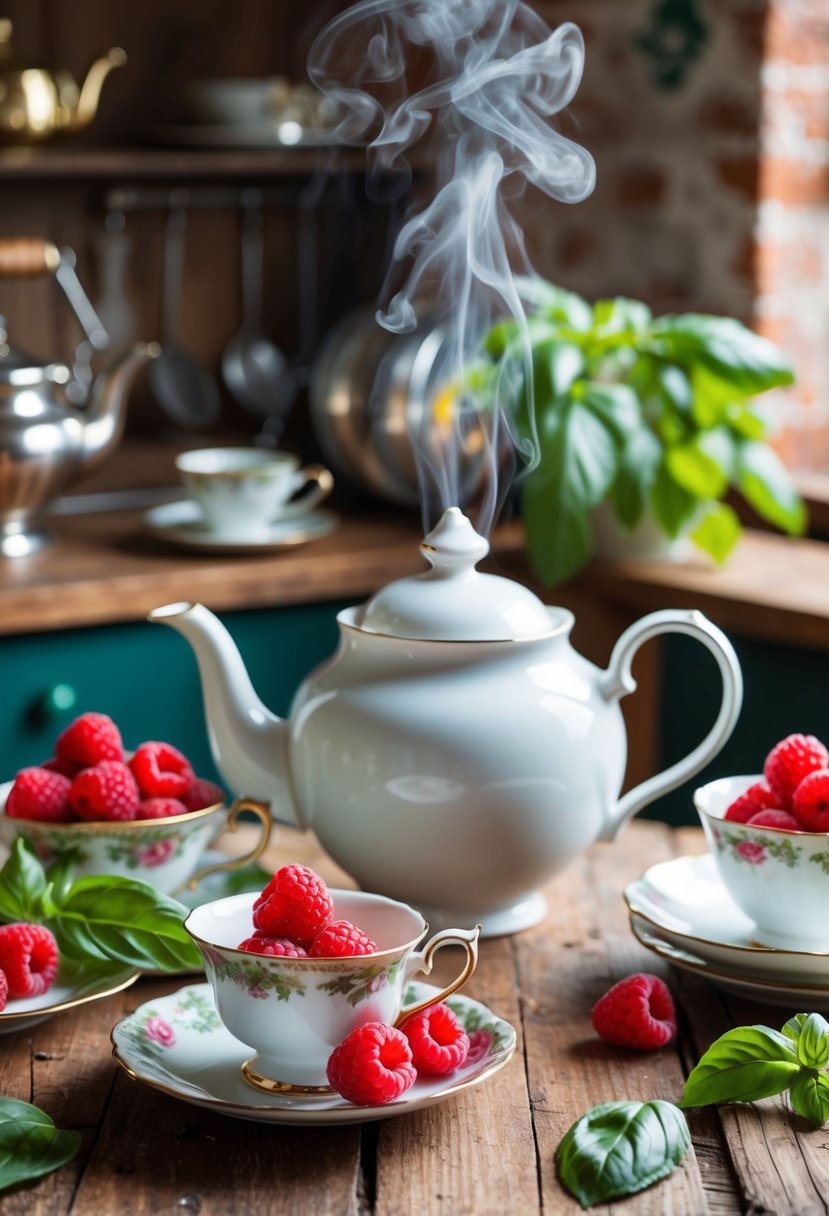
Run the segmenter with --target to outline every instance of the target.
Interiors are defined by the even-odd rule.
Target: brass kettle
[[[112,48],[93,62],[82,85],[78,85],[70,73],[29,64],[15,53],[11,40],[13,30],[12,21],[0,17],[0,143],[27,144],[42,142],[63,134],[78,132],[86,128],[95,116],[103,83],[110,71],[126,62],[126,53],[120,47]]]

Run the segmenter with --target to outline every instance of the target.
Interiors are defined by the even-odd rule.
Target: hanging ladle
[[[206,367],[180,344],[178,333],[184,265],[187,218],[185,210],[174,201],[166,221],[164,249],[164,271],[162,295],[162,343],[160,356],[149,366],[150,385],[156,400],[170,419],[183,428],[194,429],[215,424],[220,414],[220,399],[217,384]]]
[[[261,416],[283,419],[293,398],[294,389],[293,378],[284,354],[265,334],[262,320],[263,236],[261,201],[258,191],[245,191],[242,196],[243,215],[241,247],[242,323],[240,329],[227,345],[222,360],[222,375],[228,390],[243,407]]]

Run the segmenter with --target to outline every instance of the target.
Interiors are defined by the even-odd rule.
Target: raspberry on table
[[[119,729],[110,717],[101,713],[87,712],[75,719],[58,737],[55,748],[55,761],[70,775],[84,768],[91,767],[104,760],[123,761],[123,745]]]
[[[829,832],[829,765],[807,775],[794,791],[792,806],[793,813],[800,829],[812,832]]]
[[[756,782],[730,804],[724,815],[724,819],[732,822],[745,823],[754,815],[763,810],[771,808],[780,809],[780,797],[763,782]]]
[[[175,798],[155,797],[140,799],[135,817],[139,820],[148,820],[168,818],[175,816],[187,814],[188,810],[184,803]]]
[[[0,969],[0,1013],[5,1009],[8,997],[8,982],[5,973]]]
[[[134,776],[143,797],[168,797],[179,798],[189,790],[196,777],[187,758],[171,744],[157,741],[147,741],[138,746],[129,762],[130,769]]]
[[[378,948],[374,941],[362,930],[347,920],[342,919],[329,922],[315,937],[308,952],[309,956],[317,958],[350,957],[376,953]]]
[[[433,1075],[446,1075],[465,1063],[470,1049],[470,1040],[453,1011],[445,1003],[438,1003],[414,1014],[401,1023],[400,1028],[408,1040],[412,1055],[412,1061],[418,1073]]]
[[[188,811],[194,811],[217,805],[222,805],[225,800],[225,791],[215,783],[206,779],[196,777],[189,788],[180,796],[183,803]]]
[[[791,809],[794,791],[805,777],[815,770],[829,767],[829,752],[823,743],[813,735],[793,734],[788,736],[773,747],[766,758],[764,765],[765,782],[781,797],[783,809]]]
[[[59,953],[54,936],[45,926],[19,922],[0,926],[0,970],[5,976],[8,994],[11,998],[36,997],[46,992],[53,982],[58,969]]]
[[[369,1022],[355,1029],[335,1048],[328,1060],[327,1075],[329,1083],[335,1091],[348,1101],[357,1105],[382,1105],[400,1098],[416,1080],[417,1075],[408,1041],[401,1031],[380,1022]]]
[[[63,774],[40,767],[30,767],[20,771],[17,775],[7,797],[5,808],[6,817],[53,823],[71,822],[75,817],[69,799],[71,781]]]
[[[774,828],[778,830],[793,831],[803,831],[801,825],[795,817],[787,811],[774,808],[768,808],[758,812],[747,821],[748,825],[754,827]]]
[[[261,896],[253,903],[253,926],[272,937],[285,937],[308,950],[318,934],[333,918],[333,903],[324,880],[309,867],[298,863],[293,863],[279,868],[264,889]]]
[[[591,1015],[594,1030],[605,1041],[616,1045],[642,1050],[651,1050],[664,1046],[673,1039],[676,1033],[676,1015],[673,1000],[667,986],[659,977],[646,973],[636,973],[620,981],[605,993],[594,1006]]]
[[[117,761],[104,761],[95,766],[82,770],[72,782],[69,793],[69,800],[76,814],[82,819],[88,821],[127,821],[136,819],[139,803],[139,790],[131,771],[126,765]]]
[[[308,958],[306,950],[286,938],[274,938],[256,931],[252,936],[243,940],[236,948],[242,951],[274,957],[299,958]]]

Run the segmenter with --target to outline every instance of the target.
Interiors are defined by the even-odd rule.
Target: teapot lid
[[[356,614],[355,622],[362,630],[389,636],[438,641],[500,641],[542,637],[554,629],[548,610],[537,596],[517,582],[498,576],[479,572],[474,567],[489,551],[488,541],[476,532],[468,518],[456,507],[450,507],[421,544],[421,550],[432,568],[418,575],[391,582],[375,594]]]

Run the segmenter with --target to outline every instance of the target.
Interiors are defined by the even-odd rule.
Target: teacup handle
[[[473,930],[447,929],[437,933],[428,941],[422,950],[412,954],[405,964],[403,980],[404,985],[416,972],[428,975],[431,971],[435,952],[446,945],[459,945],[465,950],[465,960],[461,972],[450,984],[438,993],[423,1001],[402,1010],[395,1023],[397,1025],[416,1012],[440,1002],[462,987],[472,975],[476,967],[478,958],[478,943],[481,927],[477,924]]]
[[[254,847],[246,853],[238,857],[230,857],[225,861],[202,868],[185,885],[184,889],[194,889],[206,876],[218,872],[231,871],[252,863],[260,857],[267,847],[269,842],[273,823],[268,805],[251,799],[241,798],[235,800],[229,811],[225,830],[235,832],[239,825],[239,816],[244,812],[249,812],[255,815],[259,822],[261,829],[260,837]]]
[[[628,628],[619,638],[613,650],[607,670],[600,676],[599,691],[606,700],[617,699],[635,690],[636,684],[631,672],[634,655],[644,642],[662,633],[679,632],[695,638],[706,646],[716,659],[722,679],[722,700],[716,721],[701,743],[681,760],[627,792],[609,812],[599,839],[611,841],[626,821],[658,797],[674,789],[701,770],[722,748],[732,733],[742,705],[743,685],[739,661],[730,642],[723,632],[697,610],[662,610],[647,615]]]
[[[332,491],[334,483],[333,475],[327,468],[318,464],[311,464],[297,471],[296,475],[296,483],[298,487],[305,485],[309,486],[307,492],[297,499],[289,501],[280,511],[278,519],[305,513],[326,499]]]

